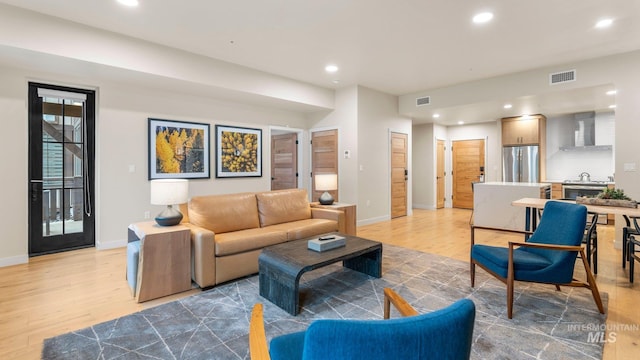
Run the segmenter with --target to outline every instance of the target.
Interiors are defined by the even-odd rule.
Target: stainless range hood
[[[587,112],[573,114],[574,126],[573,133],[571,137],[573,140],[573,145],[563,146],[559,150],[566,151],[586,150],[597,151],[612,150],[612,145],[596,145],[595,138],[596,138],[595,123],[595,111]]]

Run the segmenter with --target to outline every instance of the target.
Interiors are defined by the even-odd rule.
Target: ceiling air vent
[[[419,106],[430,105],[430,96],[426,96],[426,97],[417,98],[416,101],[416,106]]]
[[[550,83],[550,85],[553,85],[561,83],[572,82],[576,80],[576,70],[568,70],[570,71],[565,71],[561,72],[553,73],[549,75]]]

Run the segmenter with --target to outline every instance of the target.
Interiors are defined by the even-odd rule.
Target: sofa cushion
[[[281,243],[287,241],[287,235],[286,231],[279,229],[270,229],[257,228],[225,233],[216,234],[214,239],[215,245],[215,256],[223,256],[230,255],[262,248],[268,246]]]
[[[306,190],[304,189],[288,189],[274,191],[264,192],[256,194],[259,217],[261,227],[311,218],[311,211]]]
[[[287,241],[300,239],[338,231],[338,224],[336,221],[324,219],[306,219],[292,222],[284,223],[270,226],[265,228],[266,229],[283,231],[287,233]]]
[[[217,234],[253,228],[259,228],[260,224],[258,216],[256,198],[254,193],[240,193],[238,194],[201,196],[194,197],[189,200],[188,209],[188,217],[191,224],[210,230]]]

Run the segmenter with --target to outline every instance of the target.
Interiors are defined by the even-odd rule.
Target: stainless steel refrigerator
[[[503,181],[508,182],[523,182],[536,183],[540,181],[539,176],[539,146],[511,146],[509,147],[503,147]]]

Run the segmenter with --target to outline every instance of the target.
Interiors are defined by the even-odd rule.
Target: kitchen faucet
[[[581,182],[589,182],[590,180],[590,174],[587,172],[582,172],[579,176]]]

